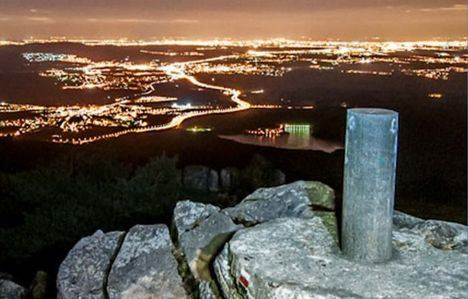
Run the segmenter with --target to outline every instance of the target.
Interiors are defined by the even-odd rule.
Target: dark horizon
[[[56,37],[94,39],[156,39],[165,38],[200,39],[227,38],[236,39],[284,38],[297,39],[305,37],[311,39],[370,40],[376,38],[385,40],[458,39],[467,37],[467,19],[468,5],[458,0],[432,0],[428,1],[414,0],[409,1],[391,0],[381,1],[361,0],[352,2],[340,0],[327,1],[321,0],[310,1],[302,0],[287,3],[277,0],[266,1],[254,0],[219,1],[210,0],[194,1],[138,0],[129,2],[120,0],[114,1],[28,0],[22,1],[0,0],[0,40],[21,40],[31,38],[44,38]]]

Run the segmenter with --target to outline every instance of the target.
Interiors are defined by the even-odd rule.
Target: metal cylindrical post
[[[344,173],[342,233],[342,247],[344,254],[352,259],[367,262],[383,262],[391,258],[392,252],[392,233],[396,172],[398,133],[398,113],[390,110],[371,108],[349,109],[347,115],[347,124]]]

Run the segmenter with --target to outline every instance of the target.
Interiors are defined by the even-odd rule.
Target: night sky
[[[292,38],[359,40],[366,40],[378,37],[384,40],[447,39],[461,38],[467,36],[467,22],[468,6],[465,1],[454,0],[273,0],[82,0],[0,0],[0,39],[46,38],[56,36],[64,36],[70,38],[114,38],[147,39],[164,37],[205,39],[210,38],[225,38],[242,39],[279,37]]]

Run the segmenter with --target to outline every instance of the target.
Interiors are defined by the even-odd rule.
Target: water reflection
[[[320,151],[328,153],[332,153],[339,149],[343,149],[343,145],[336,142],[324,140],[313,136],[313,126],[309,124],[282,124],[275,128],[260,128],[253,130],[246,130],[244,134],[234,135],[219,135],[220,138],[234,141],[239,143],[259,146],[279,148],[283,149],[302,150],[311,150]]]

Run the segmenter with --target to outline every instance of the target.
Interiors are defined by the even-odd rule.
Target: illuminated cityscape
[[[35,134],[44,139],[59,143],[83,144],[133,133],[142,133],[176,128],[186,119],[212,114],[225,114],[251,109],[314,109],[313,105],[299,105],[265,103],[259,104],[250,102],[246,91],[218,84],[215,79],[225,76],[282,77],[296,69],[306,67],[313,72],[338,72],[351,76],[414,76],[432,80],[447,80],[455,73],[467,73],[468,54],[459,54],[466,49],[466,41],[432,42],[323,42],[274,39],[270,40],[236,41],[227,40],[199,41],[166,40],[154,41],[71,41],[89,46],[145,47],[138,52],[155,57],[146,62],[134,62],[128,57],[122,60],[96,60],[75,54],[48,52],[26,52],[22,54],[24,61],[32,67],[36,65],[41,66],[38,76],[52,79],[58,87],[65,91],[80,90],[124,91],[133,93],[127,96],[113,98],[111,103],[105,104],[58,106],[44,106],[33,104],[19,104],[6,99],[0,104],[0,136],[19,136]],[[224,100],[215,104],[207,102],[201,103],[180,102],[180,97],[158,94],[159,86],[170,84],[176,88],[183,82],[187,82],[201,91],[205,90],[217,92]],[[64,40],[34,40],[23,42],[18,45],[38,44],[57,45]],[[147,50],[154,46],[178,46],[184,46],[183,51],[169,50]],[[250,90],[251,96],[264,95],[265,89]],[[226,55],[212,55],[213,50],[233,53]],[[277,129],[260,134],[278,135]],[[164,57],[184,60],[169,63]],[[442,98],[435,93],[428,96],[433,99]],[[3,42],[3,46],[19,44]],[[184,57],[198,57],[194,61]]]

